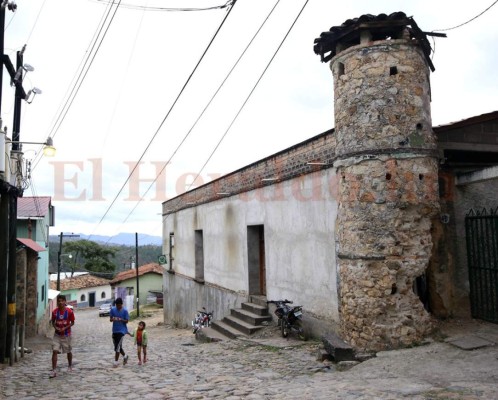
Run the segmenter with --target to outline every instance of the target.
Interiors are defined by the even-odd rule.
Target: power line
[[[117,93],[116,100],[113,107],[112,112],[110,115],[109,122],[102,142],[102,146],[104,149],[109,133],[110,133],[118,105],[122,95],[124,84],[128,75],[137,44],[139,36],[141,30],[145,14],[145,10],[141,14],[140,20],[137,28],[133,42],[124,73],[123,79],[121,84]]]
[[[97,39],[93,43],[88,56],[83,67],[83,68],[78,77],[79,82],[77,86],[73,87],[73,91],[71,92],[72,98],[63,115],[61,119],[57,128],[53,127],[51,133],[48,135],[51,137],[55,137],[71,106],[83,83],[97,55],[106,36],[120,6],[121,0],[119,1],[115,8],[111,18],[106,27],[104,32],[100,38],[97,48],[95,50],[95,46],[97,42]],[[109,8],[104,21],[98,33],[97,38],[101,35],[103,29],[107,19],[115,2],[115,0]],[[83,75],[83,70],[88,62],[89,60],[89,63]]]
[[[175,7],[160,7],[142,6],[130,4],[122,4],[121,7],[123,8],[140,10],[149,11],[159,11],[178,12],[199,11],[203,11],[216,10],[225,8],[229,7],[232,2],[233,1],[229,0],[224,5],[200,8],[200,7],[193,8]],[[96,2],[109,3],[109,0],[95,0]]]
[[[150,147],[178,101],[180,97],[204,58],[207,52],[211,46],[231,12],[235,4],[236,0],[232,0],[232,5],[219,26],[216,31],[191,73],[171,106],[156,130],[139,159],[138,160],[130,173],[109,206],[90,236],[91,237],[95,231],[105,218],[115,203],[133,174],[139,165],[141,161]]]
[[[241,106],[225,132],[219,141],[198,173],[186,191],[190,190],[190,188],[200,175],[212,157],[219,147],[221,143],[224,139],[230,130],[236,120],[247,103],[257,87],[279,51],[285,41],[290,33],[292,29],[301,15],[309,1],[310,0],[306,0],[303,6],[292,24],[273,55],[257,81]]]
[[[496,0],[488,7],[483,11],[474,17],[465,22],[458,25],[450,28],[440,29],[436,29],[431,32],[440,31],[447,31],[455,29],[463,26],[473,21],[484,14],[485,13],[490,9],[497,3],[498,3],[498,0]]]
[[[47,0],[44,0],[39,10],[36,18],[32,28],[30,32],[26,41],[26,44],[28,44],[32,34],[36,26],[41,13],[45,5],[46,1]]]
[[[166,167],[182,146],[190,134],[213,101],[230,76],[258,35],[280,2],[280,0],[278,0],[268,14],[240,55],[227,74],[193,124],[181,141],[175,149],[168,160],[141,197],[122,223],[123,225],[133,213],[153,186]]]
[[[74,84],[60,112],[47,136],[52,138],[56,135],[75,99],[86,77],[101,46],[114,19],[121,2],[121,0],[118,3],[114,8],[114,12],[110,20],[106,25],[106,22],[115,4],[115,0],[113,0],[112,3],[104,13],[95,34],[92,39],[91,45],[86,57],[82,61],[82,66],[77,78],[73,80]],[[37,166],[40,160],[40,156],[33,167],[33,169]],[[95,48],[100,36],[100,41],[96,49]],[[105,26],[106,27],[104,33],[102,33]]]
[[[310,0],[306,0],[306,1],[290,27],[276,50],[258,79],[253,88],[246,98],[246,99],[233,119],[225,132],[196,176],[187,190],[187,192],[200,175],[226,136],[250,98],[274,59],[304,10]],[[158,177],[156,178],[149,187],[146,192],[128,215],[123,223],[129,218],[145,195],[152,186]],[[180,144],[175,150],[174,155],[183,143],[190,132],[189,131]],[[229,73],[231,73],[247,49],[247,46],[246,48]],[[277,1],[267,18],[269,17],[278,3]],[[162,224],[166,220],[167,216],[162,219]],[[266,19],[263,24],[257,32],[255,37],[266,21]],[[228,76],[226,77],[222,84],[227,80]],[[219,87],[215,94],[220,90],[221,86]],[[171,159],[173,157],[169,157],[168,164]],[[248,46],[255,39],[253,38]],[[196,120],[194,124],[195,125],[198,120]],[[164,170],[165,166],[159,174]],[[205,109],[200,114],[204,113]]]
[[[231,122],[229,126],[223,135],[198,173],[195,178],[192,182],[187,190],[188,191],[192,185],[197,179],[200,175],[228,133],[231,128],[250,98],[274,59],[296,23],[299,18],[310,0],[306,0],[303,6],[290,27],[276,50],[258,79],[253,88],[246,98],[246,99]],[[169,214],[163,217],[162,222],[163,223],[165,222]]]

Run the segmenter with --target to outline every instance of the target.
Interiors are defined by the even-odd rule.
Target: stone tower
[[[366,15],[350,20],[325,32],[316,40],[314,49],[324,62],[329,61],[334,80],[336,153],[335,165],[339,178],[338,203],[339,207],[336,225],[336,240],[341,336],[357,349],[380,350],[414,344],[432,329],[432,319],[414,290],[414,281],[423,274],[428,265],[432,247],[431,232],[431,220],[438,212],[438,165],[435,139],[431,122],[429,69],[435,70],[429,57],[431,49],[425,34],[419,29],[414,20],[401,12],[389,15]]]

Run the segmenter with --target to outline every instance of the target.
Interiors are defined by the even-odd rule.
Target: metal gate
[[[465,218],[469,277],[471,310],[472,317],[496,323],[498,323],[498,207],[497,209],[488,211],[484,209],[480,211],[475,211],[471,209]]]

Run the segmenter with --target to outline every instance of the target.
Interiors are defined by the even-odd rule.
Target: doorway
[[[248,260],[248,269],[249,295],[266,295],[266,265],[265,248],[264,225],[247,226],[247,238]]]
[[[89,295],[89,307],[95,307],[96,295],[96,293],[94,292],[90,292]]]

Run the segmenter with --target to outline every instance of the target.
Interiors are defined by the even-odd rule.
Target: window
[[[80,298],[80,301],[83,302],[87,299],[86,298],[84,294],[82,294]]]
[[[41,301],[44,302],[45,298],[45,293],[46,293],[45,289],[45,285],[42,285],[41,294]]]
[[[170,232],[169,237],[169,259],[170,265],[169,269],[171,270],[173,269],[174,253],[175,240],[174,239],[174,233],[172,232]]]
[[[203,245],[203,230],[196,230],[195,233],[195,280],[199,282],[204,282],[204,268]]]
[[[105,299],[106,298],[106,294],[107,293],[103,292],[101,294],[101,299]]]
[[[345,69],[344,64],[339,62],[338,65],[338,77],[340,77],[345,74]]]

